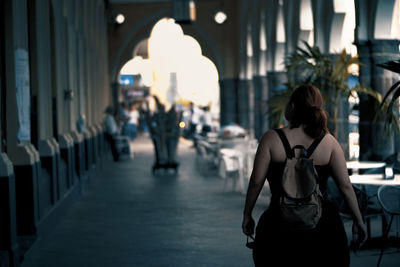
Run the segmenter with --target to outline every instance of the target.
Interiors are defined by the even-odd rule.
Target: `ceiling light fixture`
[[[125,20],[125,16],[123,14],[119,13],[115,18],[115,22],[118,24],[123,24]]]
[[[227,17],[226,13],[224,11],[220,10],[216,12],[214,16],[214,19],[217,24],[222,24],[226,21]]]

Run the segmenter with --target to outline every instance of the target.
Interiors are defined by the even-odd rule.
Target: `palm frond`
[[[313,56],[310,50],[307,51],[307,50],[300,47],[297,47],[296,50],[297,55],[301,56],[305,58],[312,58]]]
[[[356,93],[369,95],[376,100],[377,106],[382,102],[382,95],[371,89],[364,87],[359,84],[351,90],[348,85],[347,80],[350,75],[348,69],[351,64],[360,64],[359,59],[348,55],[343,49],[333,64],[331,57],[323,54],[317,46],[312,47],[307,42],[303,41],[303,46],[297,47],[295,51],[287,56],[284,61],[288,77],[287,90],[278,92],[270,98],[267,102],[269,108],[268,113],[271,124],[276,126],[282,123],[285,109],[288,99],[294,88],[301,84],[313,84],[321,90],[328,113],[337,113],[337,102],[339,98],[348,96]],[[334,121],[334,130],[336,133],[336,121]],[[328,117],[334,118],[333,114],[328,114]],[[384,104],[387,110],[390,104]],[[390,118],[392,122],[394,117]]]
[[[396,83],[391,86],[391,87],[385,95],[382,101],[382,105],[383,104],[392,92],[398,88],[399,88],[398,90],[400,90],[400,89],[399,85],[400,87],[400,81],[397,81]]]
[[[385,125],[385,130],[387,134],[388,134],[394,131],[399,133],[400,129],[400,125],[398,119],[398,112],[396,112],[387,100],[383,101],[381,101],[380,106],[376,108],[374,117],[373,118],[373,122],[378,122],[382,120],[384,117]]]
[[[392,110],[393,110],[393,107],[396,102],[400,96],[400,89],[398,89],[398,90],[394,92],[392,99],[391,99],[387,109],[387,113]]]
[[[268,110],[267,114],[268,114],[271,126],[272,127],[277,127],[282,124],[283,119],[286,106],[287,103],[293,90],[289,89],[295,87],[290,87],[290,88],[275,93],[272,97],[267,100]]]
[[[317,46],[311,47],[308,42],[304,41],[303,42],[303,43],[306,47],[308,51],[312,58],[316,58],[317,59],[323,57],[324,55],[322,54]]]
[[[380,64],[378,64],[376,65],[386,69],[400,74],[400,60],[392,60],[394,61],[390,61]]]
[[[357,84],[355,88],[349,89],[348,96],[353,95],[353,93],[362,94],[364,94],[370,96],[379,103],[382,103],[382,95],[378,92],[370,88],[368,88],[360,84]]]
[[[353,64],[359,64],[359,59],[356,57],[352,57],[348,55],[345,49],[343,49],[336,61],[336,63],[334,67],[332,72],[331,79],[337,82],[339,87],[343,87],[343,84],[345,84],[347,79],[351,74],[348,71],[349,66]]]
[[[394,131],[394,132],[399,133],[400,131],[400,126],[398,114],[394,113],[396,112],[391,111],[390,114],[386,114],[386,120],[385,118],[386,123],[385,124],[385,128],[386,132],[390,134],[391,133]]]

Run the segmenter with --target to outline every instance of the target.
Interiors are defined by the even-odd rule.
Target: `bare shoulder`
[[[285,151],[279,136],[277,132],[274,130],[268,130],[264,135],[260,143],[259,149],[259,153],[261,154],[268,153],[272,160],[276,162],[282,162],[285,160],[286,156]]]
[[[279,138],[277,133],[273,130],[268,130],[268,131],[264,133],[259,143],[258,150],[260,152],[265,152],[270,151],[274,144],[277,142],[278,138]]]
[[[276,143],[277,140],[279,140],[279,137],[275,130],[267,130],[269,131],[265,132],[261,139],[260,144],[261,145],[266,146],[264,145],[270,146],[275,143]]]
[[[328,133],[324,136],[324,137],[321,142],[317,147],[313,154],[312,153],[312,157],[314,160],[316,165],[325,165],[329,163],[333,153],[339,149],[341,149],[340,145],[339,144],[334,136]]]
[[[335,137],[329,133],[327,133],[324,138],[323,141],[323,142],[331,147],[333,148],[331,149],[337,148],[339,147],[340,149],[340,145],[339,143]]]

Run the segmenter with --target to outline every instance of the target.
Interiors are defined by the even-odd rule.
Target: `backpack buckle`
[[[307,157],[307,150],[304,146],[300,145],[297,145],[292,148],[292,152],[295,158],[296,156],[295,150],[298,149],[302,151],[302,152],[299,157]]]

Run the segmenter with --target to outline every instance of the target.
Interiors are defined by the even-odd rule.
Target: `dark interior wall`
[[[39,70],[33,66],[38,61],[37,56],[37,37],[36,33],[38,29],[36,25],[36,13],[35,9],[36,5],[36,0],[32,0],[27,2],[28,8],[28,34],[29,52],[30,74],[31,103],[31,142],[37,149],[38,145],[38,111],[37,107],[38,99],[38,80],[39,76],[37,72]]]
[[[0,9],[1,13],[0,20],[0,150],[1,152],[6,151],[5,142],[5,121],[6,117],[5,110],[5,99],[6,97],[5,92],[6,94],[5,85],[5,54],[4,56],[5,49],[4,45],[5,37],[5,31],[4,26],[5,14],[4,1],[0,1]]]

